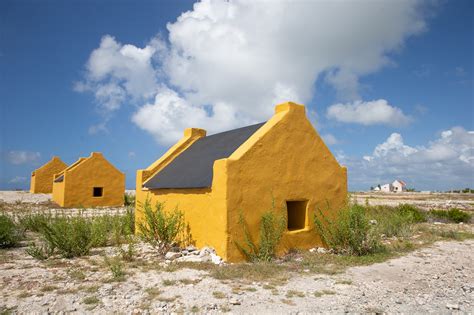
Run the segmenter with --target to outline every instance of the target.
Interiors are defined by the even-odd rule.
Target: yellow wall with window
[[[53,201],[57,203],[62,207],[87,207],[110,206],[122,206],[124,202],[125,184],[125,174],[121,172],[105,159],[101,153],[93,152],[89,158],[82,158],[61,173],[55,175],[55,180],[53,186]]]
[[[279,253],[283,253],[292,248],[306,248],[323,245],[314,229],[313,217],[318,209],[330,215],[343,206],[347,196],[347,175],[346,168],[340,166],[306,116],[304,106],[289,102],[276,106],[275,115],[262,126],[233,153],[227,158],[215,161],[212,185],[210,189],[159,189],[147,190],[142,187],[143,182],[161,170],[177,156],[206,134],[198,129],[187,129],[184,137],[163,156],[148,168],[137,172],[137,191],[136,223],[142,222],[143,216],[141,206],[147,198],[153,203],[164,202],[167,210],[177,207],[185,213],[185,217],[197,246],[212,246],[223,259],[233,262],[242,261],[244,257],[235,243],[244,244],[242,227],[239,223],[239,215],[243,215],[253,240],[258,240],[261,216],[267,211],[271,210],[286,217],[291,226],[285,233],[278,249]]]

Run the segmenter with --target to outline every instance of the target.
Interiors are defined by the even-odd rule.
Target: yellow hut
[[[58,173],[64,170],[67,166],[59,157],[55,156],[49,161],[43,165],[39,168],[33,171],[31,175],[30,190],[31,193],[52,193],[54,174]]]
[[[125,174],[121,172],[105,159],[101,153],[93,152],[88,158],[81,158],[61,172],[55,175],[53,185],[53,201],[63,207],[85,207],[108,206],[122,206],[124,202],[125,182]]]
[[[137,209],[135,213],[137,224],[143,220],[143,210],[140,205],[148,199],[151,203],[164,202],[166,210],[176,207],[183,211],[193,239],[198,247],[211,245],[222,258],[228,261],[242,261],[244,257],[237,247],[236,242],[243,244],[243,230],[238,218],[243,215],[253,239],[258,241],[259,227],[262,214],[272,208],[272,202],[276,203],[273,210],[287,217],[287,229],[279,246],[280,254],[292,248],[309,248],[323,244],[314,229],[313,217],[317,208],[326,214],[339,208],[344,204],[347,194],[347,169],[340,166],[306,116],[304,106],[288,102],[276,106],[274,115],[267,122],[208,136],[205,130],[192,128],[185,130],[184,136],[159,159],[146,169],[137,171],[136,186]]]

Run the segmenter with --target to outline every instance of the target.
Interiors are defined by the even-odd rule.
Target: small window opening
[[[103,187],[93,187],[93,197],[102,197],[103,195]]]
[[[289,231],[299,230],[305,228],[306,220],[306,215],[307,201],[287,201],[287,214],[288,220],[287,222]]]

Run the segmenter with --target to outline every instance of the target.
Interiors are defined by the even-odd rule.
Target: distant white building
[[[392,184],[385,184],[381,186],[380,191],[385,192],[392,192],[393,189]]]
[[[393,192],[398,193],[405,192],[406,190],[406,183],[400,180],[396,180],[391,184],[392,186]]]
[[[406,187],[406,183],[401,180],[395,180],[394,182],[390,184],[390,183],[382,185],[377,185],[376,187],[372,188],[372,191],[377,192],[383,192],[388,193],[392,192],[397,193],[405,192],[407,190]]]

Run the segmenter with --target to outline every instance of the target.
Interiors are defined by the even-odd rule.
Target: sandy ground
[[[35,260],[25,252],[26,246],[0,251],[0,313],[7,310],[20,313],[54,313],[61,312],[84,313],[170,313],[183,312],[214,313],[229,312],[237,314],[312,313],[377,312],[400,313],[474,313],[474,240],[463,241],[439,242],[401,257],[373,265],[349,268],[345,272],[333,275],[310,273],[309,270],[291,273],[287,281],[272,280],[255,282],[244,279],[232,280],[219,280],[212,277],[206,270],[180,269],[172,271],[163,268],[164,261],[156,255],[150,247],[142,243],[137,244],[136,263],[126,268],[126,278],[122,281],[112,281],[111,272],[104,262],[104,256],[116,255],[115,247],[94,249],[90,256],[72,259],[55,258],[44,261]],[[19,207],[41,208],[44,201],[43,196],[24,193],[0,192],[0,199]],[[471,224],[464,227],[472,229]],[[19,198],[23,203],[18,205]]]
[[[351,194],[351,198],[361,204],[365,204],[366,202],[370,205],[374,206],[379,205],[396,206],[403,203],[410,204],[426,210],[437,209],[445,209],[456,208],[468,211],[474,211],[474,194],[461,194],[455,193],[451,194],[441,193],[403,193],[399,194],[393,193],[381,193],[357,192]]]
[[[32,194],[28,192],[24,191],[0,191],[0,201],[11,204],[12,203],[31,203],[33,204],[46,203],[51,201],[51,194]]]
[[[474,312],[474,240],[462,242],[439,242],[431,247],[416,251],[406,256],[370,266],[354,267],[341,274],[333,275],[307,274],[294,274],[289,281],[269,291],[267,282],[220,281],[208,276],[206,271],[182,269],[172,272],[160,270],[132,270],[124,282],[109,282],[110,274],[106,269],[98,267],[103,259],[97,255],[71,260],[58,260],[54,263],[39,262],[26,255],[22,248],[2,252],[0,268],[0,309],[9,309],[20,313],[65,311],[82,313],[91,311],[103,313],[120,312],[211,312],[230,311],[234,313],[309,313],[318,312],[331,313],[354,312],[427,313]],[[164,285],[163,280],[176,282],[168,286]],[[97,299],[94,303],[88,304],[87,298]],[[157,294],[150,294],[154,290],[160,290]]]

